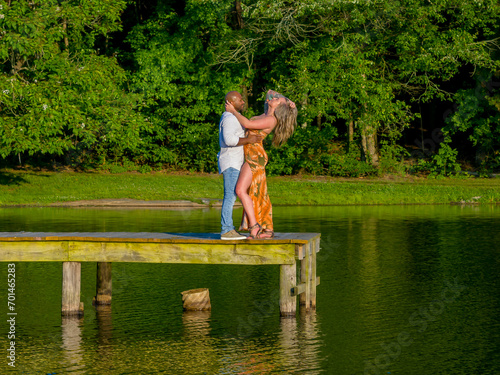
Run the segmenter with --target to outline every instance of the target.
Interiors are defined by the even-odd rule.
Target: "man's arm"
[[[238,129],[241,129],[241,126],[235,117],[233,118],[225,119],[222,128],[222,135],[224,139],[225,144],[230,147],[234,147],[252,143],[256,143],[260,142],[263,138],[262,136],[253,134],[249,134],[247,138],[241,138],[236,135]]]
[[[224,142],[228,147],[232,147],[239,146],[239,142],[240,138],[237,134],[241,134],[241,126],[235,117],[230,118],[226,117],[223,121],[221,131],[222,131],[222,135]]]

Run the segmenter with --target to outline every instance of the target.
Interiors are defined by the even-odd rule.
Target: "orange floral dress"
[[[252,180],[248,193],[252,199],[257,222],[261,225],[263,230],[269,231],[273,231],[272,210],[272,206],[268,194],[265,167],[268,161],[268,156],[264,149],[262,142],[244,145],[244,150],[245,160],[250,166],[252,173]],[[240,230],[244,230],[248,229],[248,222],[245,213],[243,213],[242,224],[241,222]],[[255,134],[265,136],[268,134],[261,130],[251,130]]]

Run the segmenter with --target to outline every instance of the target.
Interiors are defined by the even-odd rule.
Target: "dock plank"
[[[61,240],[111,242],[155,242],[178,243],[239,243],[243,241],[249,243],[258,243],[279,244],[285,243],[304,244],[319,236],[319,233],[276,233],[274,239],[225,240],[221,240],[219,233],[177,233],[129,232],[24,232],[0,232],[0,242],[5,241],[59,241]]]
[[[219,233],[164,233],[142,232],[0,232],[0,261],[31,261],[118,262],[177,263],[208,264],[245,264],[249,265],[268,264],[294,264],[296,256],[296,245],[305,244],[320,235],[315,233],[277,233],[274,239],[240,240],[221,240]]]

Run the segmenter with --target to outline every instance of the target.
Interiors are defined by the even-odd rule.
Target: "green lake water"
[[[0,265],[0,313],[3,317],[0,327],[0,374],[326,374],[331,375],[375,374],[408,375],[447,374],[500,374],[500,206],[358,206],[354,207],[273,207],[276,232],[318,232],[322,234],[317,273],[322,279],[317,291],[317,312],[309,314],[298,314],[296,318],[280,318],[278,302],[273,298],[279,286],[279,267],[113,263],[113,301],[111,307],[97,309],[91,305],[95,290],[96,263],[82,263],[82,298],[86,311],[81,319],[62,319],[61,312],[62,263],[16,263],[16,368],[8,367],[9,331],[7,303],[7,262]],[[219,232],[220,210],[207,210],[14,208],[1,208],[0,213],[0,231],[143,232]],[[212,311],[204,313],[183,313],[180,292],[201,287],[210,289]],[[235,222],[242,210],[236,209]]]

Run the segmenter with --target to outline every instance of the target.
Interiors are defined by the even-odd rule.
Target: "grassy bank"
[[[168,200],[185,200],[198,201],[203,198],[222,199],[223,191],[221,176],[214,174],[167,174],[163,173],[145,174],[113,174],[91,173],[0,171],[0,205],[47,205],[52,203],[84,200],[107,199]],[[408,178],[348,179],[312,177],[277,177],[269,178],[269,194],[274,205],[348,205],[371,204],[444,204],[464,202],[471,203],[500,203],[500,179],[442,179]]]

